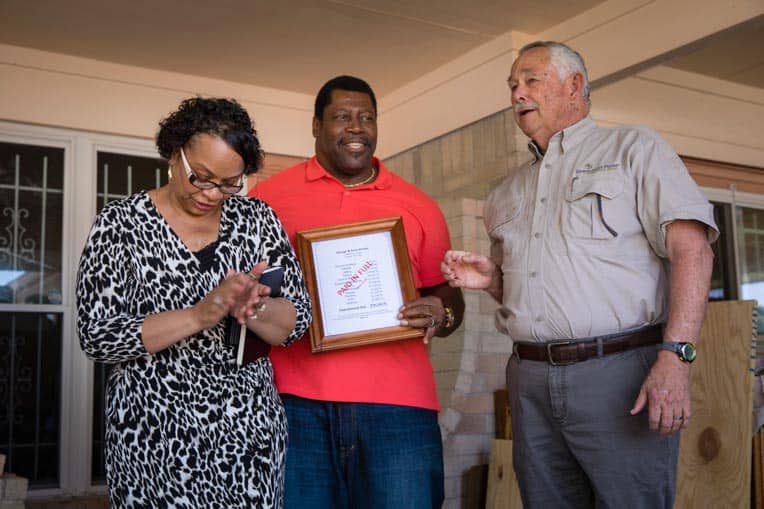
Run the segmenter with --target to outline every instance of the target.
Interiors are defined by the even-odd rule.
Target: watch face
[[[691,362],[696,359],[697,352],[695,346],[691,343],[685,343],[681,345],[679,353],[684,361]]]

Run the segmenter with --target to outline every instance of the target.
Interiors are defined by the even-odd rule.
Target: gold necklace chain
[[[377,170],[375,166],[372,166],[372,170],[370,175],[367,178],[360,182],[352,184],[345,184],[343,185],[347,188],[353,188],[370,183],[372,181],[373,181],[377,174]]]

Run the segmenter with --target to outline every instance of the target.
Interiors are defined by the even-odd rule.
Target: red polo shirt
[[[402,216],[415,285],[419,288],[434,286],[444,281],[440,271],[440,263],[450,246],[448,230],[442,213],[434,201],[420,190],[389,171],[375,158],[380,173],[374,183],[349,189],[327,172],[314,157],[258,184],[249,194],[263,200],[273,208],[282,222],[294,247],[296,231],[395,216]],[[310,340],[307,336],[287,348],[275,348],[270,351],[278,392],[316,400],[350,402],[381,403],[439,410],[433,374],[427,350],[420,338],[313,354],[310,350]]]

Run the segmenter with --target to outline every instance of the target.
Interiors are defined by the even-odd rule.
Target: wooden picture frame
[[[310,327],[311,349],[314,353],[385,342],[424,337],[424,329],[398,326],[397,312],[402,304],[416,298],[416,289],[414,285],[402,219],[393,217],[296,232],[297,252],[313,307],[313,319]]]

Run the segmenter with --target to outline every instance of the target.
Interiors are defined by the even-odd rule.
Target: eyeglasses
[[[215,188],[219,188],[222,193],[231,195],[236,194],[243,188],[243,183],[240,179],[240,184],[218,184],[210,180],[202,179],[195,174],[191,168],[187,160],[182,147],[181,146],[180,151],[183,164],[190,183],[199,189],[204,190],[209,190]]]

